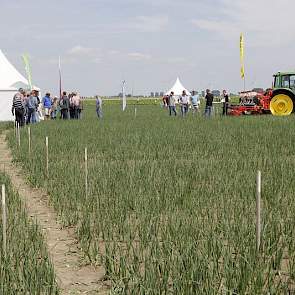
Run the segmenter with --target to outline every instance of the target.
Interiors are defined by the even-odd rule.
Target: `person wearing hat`
[[[15,122],[19,124],[20,127],[24,126],[25,120],[25,111],[24,96],[25,92],[24,89],[20,88],[18,92],[14,95],[13,99],[12,108],[12,115],[15,116]]]

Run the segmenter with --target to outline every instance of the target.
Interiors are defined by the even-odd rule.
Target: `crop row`
[[[78,236],[87,261],[93,264],[103,264],[108,278],[112,281],[112,289],[121,294],[287,294],[293,290],[295,274],[295,221],[294,217],[295,203],[294,197],[295,181],[293,174],[295,159],[293,148],[295,139],[292,118],[275,118],[270,116],[235,118],[214,118],[208,121],[201,116],[182,118],[169,118],[167,113],[157,106],[140,106],[135,119],[132,108],[123,114],[115,105],[104,108],[105,118],[97,122],[93,108],[87,107],[82,121],[46,122],[32,128],[32,156],[28,155],[26,130],[22,131],[21,142],[22,148],[18,150],[12,133],[10,139],[16,158],[28,173],[29,180],[35,185],[45,187],[51,196],[51,201],[65,226],[76,226]],[[260,252],[256,252],[255,235],[255,177],[257,170],[262,170],[262,243]],[[89,194],[85,194],[84,147],[88,149],[88,177]],[[45,170],[45,136],[49,136],[49,178]]]

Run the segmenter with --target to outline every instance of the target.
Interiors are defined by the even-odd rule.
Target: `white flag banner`
[[[125,83],[127,82],[123,81],[122,84],[122,110],[125,111],[127,104],[126,98],[125,87]]]

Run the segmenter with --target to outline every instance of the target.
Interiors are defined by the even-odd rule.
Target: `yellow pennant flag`
[[[242,33],[241,32],[240,39],[240,52],[241,68],[241,78],[243,79],[245,78],[245,74],[244,59],[244,38]]]
[[[29,58],[27,54],[23,54],[22,57],[25,67],[26,75],[27,73],[28,82],[30,89],[31,91],[33,87],[32,82],[31,67],[30,68]]]

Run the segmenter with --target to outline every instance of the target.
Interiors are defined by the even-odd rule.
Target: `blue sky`
[[[77,90],[83,95],[92,95],[97,93],[103,95],[117,94],[120,90],[121,80],[126,79],[129,92],[133,89],[134,94],[146,94],[152,91],[168,90],[178,75],[187,89],[227,89],[231,91],[238,91],[244,86],[239,76],[240,67],[239,60],[239,35],[242,31],[245,35],[246,83],[248,88],[259,86],[266,87],[271,86],[272,74],[279,70],[295,70],[293,54],[295,48],[294,19],[295,2],[291,0],[272,1],[268,0],[177,0],[59,0],[44,1],[28,0],[0,0],[0,47],[9,59],[20,71],[24,72],[20,56],[24,53],[30,54],[34,83],[46,91],[57,93],[58,85],[57,67],[59,54],[62,59],[63,82],[65,90]]]

